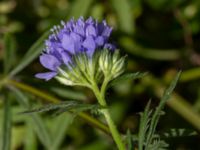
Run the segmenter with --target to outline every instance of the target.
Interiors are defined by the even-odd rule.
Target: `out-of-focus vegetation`
[[[125,135],[128,129],[133,135],[137,135],[139,124],[139,112],[143,111],[148,101],[151,99],[152,107],[157,106],[164,90],[175,75],[178,70],[182,70],[180,80],[165,109],[165,114],[159,122],[157,130],[170,145],[169,149],[182,150],[196,150],[200,149],[199,137],[200,125],[200,31],[200,0],[104,0],[100,1],[87,0],[0,0],[0,68],[1,72],[0,79],[0,147],[4,150],[16,150],[20,149],[29,150],[43,149],[60,150],[64,149],[75,150],[106,150],[115,149],[108,129],[105,125],[84,113],[79,114],[74,120],[74,115],[67,113],[55,117],[51,113],[23,115],[18,113],[25,110],[46,104],[50,102],[56,103],[60,101],[74,100],[81,101],[85,103],[95,103],[95,98],[90,90],[78,87],[65,87],[53,80],[48,83],[34,78],[34,74],[44,70],[37,58],[43,47],[43,43],[49,32],[49,28],[63,20],[67,20],[72,17],[77,18],[80,16],[86,17],[91,16],[99,20],[106,19],[109,24],[115,28],[112,34],[112,39],[120,49],[122,54],[128,54],[128,67],[127,72],[148,72],[148,74],[142,78],[135,80],[130,80],[124,81],[108,90],[107,96],[113,119],[117,123],[119,131]],[[100,115],[93,113],[96,118],[102,119]]]

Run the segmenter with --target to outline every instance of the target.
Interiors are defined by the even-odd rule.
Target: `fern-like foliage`
[[[94,111],[98,111],[99,109],[103,109],[103,107],[99,105],[87,104],[82,103],[77,101],[65,101],[67,102],[62,102],[55,104],[50,104],[43,106],[39,108],[34,108],[36,109],[28,110],[20,113],[24,114],[39,113],[51,111],[54,111],[54,115],[58,115],[63,113],[67,111],[74,112],[72,113],[76,114],[83,111],[88,111],[88,110],[93,112]]]
[[[195,136],[199,134],[197,132],[193,130],[180,128],[178,129],[173,128],[169,130],[170,131],[164,132],[161,136],[164,138],[169,138],[182,137]]]
[[[163,113],[163,111],[162,111],[166,102],[170,97],[170,96],[176,85],[180,75],[180,72],[179,72],[171,83],[170,85],[165,91],[159,104],[156,108],[155,110],[151,110],[150,107],[150,103],[149,101],[143,113],[141,113],[140,123],[138,137],[138,149],[141,150],[165,150],[168,146],[169,145],[162,140],[161,140],[159,135],[157,134],[156,133],[156,128],[159,121],[160,117]]]

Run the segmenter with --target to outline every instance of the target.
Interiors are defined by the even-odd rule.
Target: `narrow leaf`
[[[3,127],[3,135],[2,150],[10,150],[11,142],[11,126],[12,122],[11,117],[12,113],[11,115],[11,108],[9,96],[8,94],[6,97],[6,99],[4,99],[4,112]]]
[[[37,140],[36,135],[33,129],[34,128],[32,122],[29,120],[32,118],[27,118],[26,121],[26,133],[25,137],[24,150],[36,150],[37,148]]]
[[[76,105],[77,104],[76,101],[69,101],[65,102],[62,102],[58,104],[50,104],[43,106],[39,108],[28,110],[20,113],[25,114],[30,114],[38,112],[37,113],[45,112],[58,109],[65,108],[70,108]]]
[[[65,113],[65,115],[61,115],[56,118],[56,120],[53,125],[54,130],[53,131],[52,137],[54,137],[53,144],[52,142],[51,150],[56,150],[60,149],[60,147],[65,137],[66,133],[66,132],[72,121],[74,117],[70,114],[69,113]]]
[[[4,40],[4,53],[3,51],[4,55],[4,73],[7,74],[13,65],[15,60],[16,43],[16,41],[15,40],[11,34],[7,33],[6,35],[5,33]]]
[[[51,140],[50,136],[51,137],[48,131],[46,126],[45,125],[45,124],[42,119],[38,114],[31,114],[31,120],[30,120],[33,125],[34,129],[34,130],[37,134],[41,142],[46,148],[46,149],[50,149],[51,145]],[[27,108],[31,108],[30,107],[29,103],[28,98],[27,96],[17,89],[13,87],[10,89],[12,90],[14,95],[15,95],[16,99],[19,103],[22,106],[27,109]]]
[[[138,148],[139,150],[143,150],[143,148],[145,141],[147,131],[149,127],[149,125],[151,118],[150,119],[152,112],[152,110],[150,110],[150,104],[151,102],[149,101],[145,108],[144,112],[142,113],[141,114],[139,129],[138,138]]]
[[[134,73],[127,73],[120,76],[112,81],[111,82],[109,85],[111,87],[124,81],[129,80],[133,80],[141,78],[145,76],[146,74],[147,76],[147,72],[142,73],[138,72]]]
[[[160,116],[162,112],[162,110],[167,100],[169,100],[170,97],[177,83],[181,73],[181,70],[180,73],[179,71],[173,80],[170,85],[165,91],[158,106],[155,111],[153,115],[152,116],[151,124],[150,125],[149,130],[146,141],[147,141],[147,146],[148,148],[148,144],[153,141],[152,140],[152,139],[156,129],[156,127],[158,123]]]
[[[45,32],[30,48],[22,59],[20,63],[14,68],[9,75],[12,76],[16,75],[18,73],[31,63],[34,59],[38,57],[40,53],[41,53],[44,46],[44,39],[46,39],[48,37],[49,33],[49,31]]]
[[[128,129],[126,134],[127,140],[126,138],[127,142],[127,150],[133,150],[134,148],[133,149],[132,136],[130,130]]]
[[[181,137],[195,136],[199,134],[197,132],[193,130],[180,128],[178,129],[172,128],[174,129],[171,129],[168,131],[162,134],[163,136],[163,137],[167,138],[171,138],[174,137],[172,138]]]
[[[50,149],[52,143],[51,140],[50,136],[51,137],[48,131],[46,125],[45,127],[45,122],[43,120],[40,116],[36,114],[32,114],[31,117],[31,123],[33,124],[34,130],[37,134],[41,142],[46,148],[46,149]]]
[[[54,115],[58,115],[67,111],[72,111],[72,112],[77,114],[78,113],[83,111],[92,110],[96,110],[104,108],[98,105],[87,104],[81,103],[77,101],[65,101],[67,102],[63,102],[56,104],[50,104],[43,106],[39,108],[34,109],[25,111],[20,113],[24,114],[28,114],[37,113],[46,112],[50,111],[57,110]]]

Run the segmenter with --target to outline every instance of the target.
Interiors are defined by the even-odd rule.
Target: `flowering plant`
[[[133,74],[121,74],[125,71],[126,65],[126,56],[121,57],[118,50],[113,44],[109,42],[110,35],[113,29],[107,25],[106,21],[98,22],[91,17],[86,20],[81,17],[77,20],[71,19],[68,23],[61,22],[61,26],[55,26],[50,30],[53,32],[45,43],[46,47],[40,57],[41,64],[50,71],[45,73],[40,73],[36,74],[36,77],[47,81],[54,78],[63,84],[72,86],[76,85],[88,87],[92,90],[97,99],[99,105],[96,107],[86,105],[86,109],[97,109],[102,114],[103,114],[108,125],[112,136],[119,150],[125,150],[125,144],[112,119],[106,101],[105,94],[109,84],[113,79],[118,80],[125,78],[138,78],[143,76],[144,74],[137,73]],[[168,146],[163,140],[162,142],[157,134],[155,137],[155,131],[162,109],[164,106],[175,86],[180,75],[179,73],[164,94],[160,104],[158,106],[154,112],[149,108],[150,103],[149,102],[144,112],[141,116],[138,138],[138,146],[139,150],[148,150],[153,149],[165,148]],[[47,109],[60,107],[62,112],[67,107],[75,108],[81,104],[73,102],[69,104],[62,103],[55,106],[47,106]],[[43,109],[39,109],[41,112]],[[28,112],[34,112],[34,110]]]
[[[44,79],[47,81],[53,78],[55,78],[63,84],[68,85],[78,85],[87,87],[93,90],[94,93],[97,98],[99,104],[105,108],[100,111],[104,116],[110,128],[113,137],[117,145],[120,150],[124,150],[125,147],[117,130],[110,116],[109,110],[106,108],[107,104],[105,98],[105,94],[107,86],[109,82],[123,73],[125,69],[125,57],[120,57],[119,50],[116,50],[114,45],[109,42],[109,38],[112,31],[111,27],[107,25],[106,21],[98,22],[91,17],[86,20],[81,17],[77,20],[72,19],[66,23],[62,21],[60,26],[55,26],[50,30],[53,32],[45,43],[46,47],[40,57],[40,61],[42,65],[50,71],[50,72],[36,74],[36,78]],[[99,89],[99,84],[102,86]]]
[[[164,1],[158,4],[151,0],[145,2],[125,0],[100,1],[84,0],[70,0],[46,1],[39,0],[35,1],[6,1],[0,2],[1,19],[0,34],[0,63],[1,67],[0,84],[0,149],[4,150],[17,149],[30,149],[34,150],[41,149],[51,150],[72,149],[83,150],[87,149],[102,150],[119,148],[129,150],[154,150],[165,149],[167,146],[166,141],[174,149],[185,148],[198,149],[199,143],[193,140],[197,138],[200,127],[199,102],[200,98],[197,81],[200,77],[198,46],[198,34],[200,30],[197,19],[199,7],[195,1],[184,3],[184,1],[172,5]],[[175,76],[177,68],[183,69],[178,88],[172,93],[177,80],[170,84],[171,79]],[[69,18],[73,16],[78,19],[71,19],[65,20],[53,26],[60,18]],[[167,99],[166,117],[160,120]],[[142,70],[148,70],[148,75],[138,72]],[[81,15],[86,16],[95,16],[89,18],[77,17]],[[119,54],[129,53],[127,58]],[[170,88],[162,95],[169,84]],[[107,21],[99,21],[105,17]],[[126,70],[126,62],[130,63]],[[151,104],[146,102],[151,98]],[[160,105],[154,109],[157,104]],[[180,138],[184,140],[175,140]],[[36,78],[33,76],[37,73]],[[52,25],[52,29],[48,29]],[[159,128],[155,127],[159,124]]]

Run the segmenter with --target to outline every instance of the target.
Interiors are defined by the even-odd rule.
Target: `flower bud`
[[[114,55],[113,53],[112,63],[114,64],[119,60],[120,56],[119,50],[115,50]]]
[[[99,60],[99,66],[104,74],[104,76],[108,76],[110,73],[112,66],[112,56],[110,52],[108,51],[110,50],[104,49],[101,53]]]
[[[125,68],[125,57],[123,57],[121,58],[112,65],[112,68],[111,73],[113,77],[114,78],[115,78],[120,75],[120,74],[124,72]]]
[[[99,60],[99,66],[104,74],[105,77],[108,77],[108,75],[110,79],[113,79],[120,75],[120,74],[124,72],[125,62],[125,57],[120,57],[119,50],[115,50],[115,52],[113,53],[107,50],[103,50],[101,54]]]

